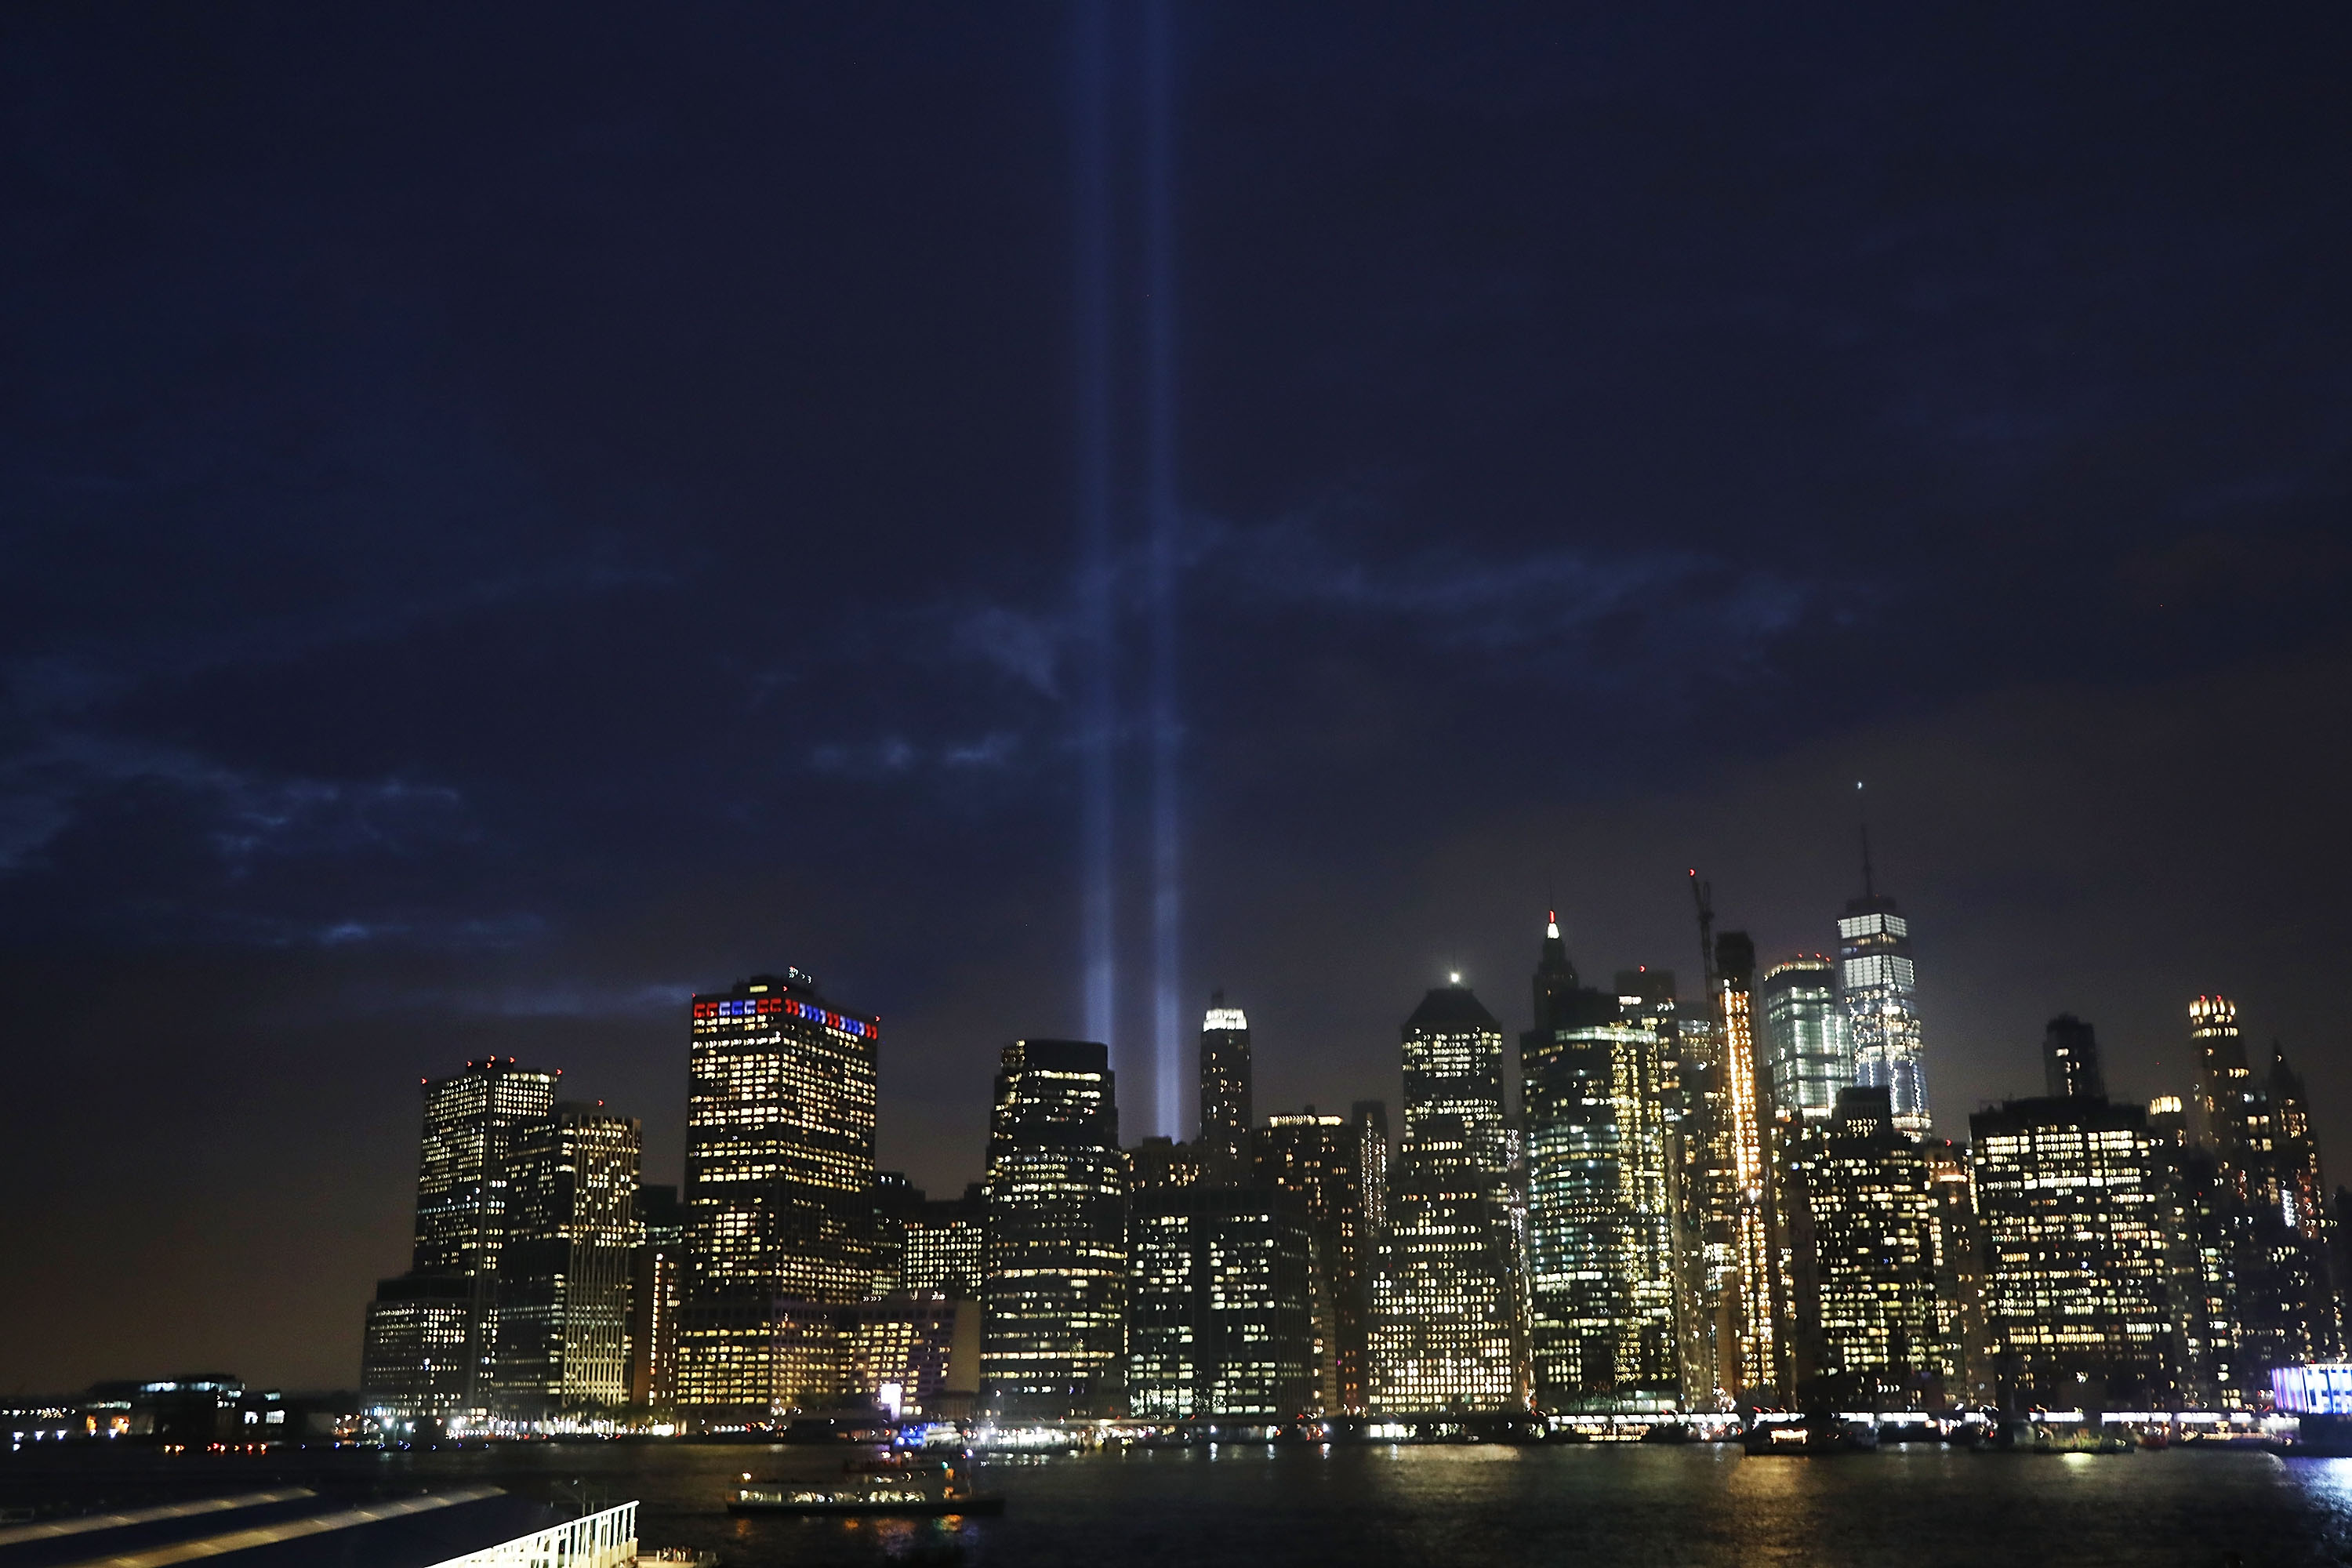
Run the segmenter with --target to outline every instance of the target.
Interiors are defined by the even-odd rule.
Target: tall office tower
[[[1199,1048],[1199,1152],[1210,1184],[1231,1185],[1246,1181],[1250,1164],[1250,1142],[1253,1125],[1251,1037],[1244,1011],[1224,1005],[1223,992],[1214,992],[1203,1019]]]
[[[1194,1186],[1136,1194],[1130,1211],[1127,1394],[1133,1416],[1180,1419],[1223,1415],[1286,1420],[1317,1407],[1311,1302],[1314,1247],[1308,1218],[1297,1197],[1265,1187]]]
[[[510,1157],[507,1234],[496,1279],[497,1329],[491,1372],[497,1405],[505,1414],[527,1421],[620,1405],[628,1397],[629,1286],[638,1232],[634,1212],[642,1141],[640,1122],[590,1104],[559,1103],[550,1117],[519,1135]]]
[[[983,1397],[1000,1416],[1052,1419],[1115,1413],[1121,1398],[1127,1253],[1127,1163],[1118,1145],[1115,1083],[1104,1044],[1024,1039],[1004,1047],[995,1085],[989,1148],[982,1376]]]
[[[1788,1191],[1789,1229],[1799,1237],[1799,1339],[1811,1364],[1801,1381],[1801,1397],[1848,1409],[1939,1409],[1960,1383],[1947,1300],[1937,1292],[1938,1214],[1928,1160],[1918,1139],[1895,1128],[1885,1087],[1849,1087],[1840,1091],[1832,1118],[1804,1126],[1792,1165],[1802,1172]]]
[[[2259,1076],[2249,1062],[2231,1003],[2216,995],[2198,997],[2190,1005],[2191,1039],[2198,1067],[2189,1119],[2191,1140],[2212,1163],[2215,1179],[2209,1202],[2199,1205],[2198,1162],[2189,1160],[2190,1211],[2207,1210],[2208,1247],[2220,1251],[2218,1294],[2226,1298],[2231,1345],[2227,1375],[2216,1374],[2218,1392],[2224,1402],[2252,1403],[2268,1388],[2272,1369],[2339,1353],[2343,1327],[2328,1264],[2330,1225],[2301,1083],[2274,1046],[2270,1070]]]
[[[1218,1184],[1211,1181],[1200,1144],[1177,1142],[1163,1136],[1150,1136],[1127,1152],[1129,1193],[1151,1192]]]
[[[836,1392],[845,1373],[837,1307],[866,1299],[874,1277],[877,1026],[876,1019],[835,1009],[807,973],[790,968],[782,975],[756,974],[728,991],[694,997],[685,1169],[688,1266],[679,1341],[678,1402],[682,1413],[707,1427],[768,1424],[796,1409],[819,1405]]]
[[[1503,1101],[1501,1027],[1470,991],[1457,983],[1431,990],[1402,1027],[1403,1128],[1392,1173],[1386,1227],[1373,1289],[1371,1405],[1381,1413],[1524,1410],[1530,1394],[1519,1263],[1511,1224]]]
[[[1970,1116],[1975,1199],[1986,1267],[1985,1310],[1990,1342],[2007,1407],[2078,1408],[2090,1400],[2112,1409],[2172,1409],[2179,1389],[2168,1293],[2173,1264],[2165,1223],[2169,1179],[2168,1152],[2147,1128],[2146,1110],[2095,1099],[2012,1100]]]
[[[1717,938],[1714,957],[1716,1004],[1722,1034],[1720,1066],[1736,1193],[1732,1243],[1737,1328],[1736,1393],[1747,1400],[1785,1405],[1792,1391],[1789,1356],[1787,1281],[1783,1279],[1776,1185],[1779,1164],[1769,1094],[1754,1036],[1754,945],[1746,932],[1727,931]]]
[[[519,1141],[551,1112],[557,1073],[520,1068],[511,1058],[468,1062],[461,1073],[425,1082],[412,1268],[408,1275],[381,1282],[370,1316],[363,1359],[380,1379],[393,1379],[436,1405],[446,1396],[450,1304],[460,1294],[449,1286],[423,1283],[431,1279],[464,1280],[464,1386],[455,1409],[485,1406],[490,1394],[489,1373],[496,1335],[495,1293],[499,1259],[507,1234],[512,1154]],[[411,1375],[394,1376],[394,1363],[412,1350],[422,1358]],[[404,1415],[430,1415],[436,1412],[403,1408]]]
[[[1532,1359],[1537,1404],[1547,1410],[1652,1409],[1677,1406],[1681,1394],[1661,1046],[1655,1027],[1623,1018],[1619,995],[1582,987],[1546,991],[1538,970],[1538,996],[1545,1001],[1545,1025],[1521,1037],[1522,1103],[1528,1138],[1529,1218],[1527,1247]],[[1547,938],[1544,961],[1552,962],[1557,936]]]
[[[2333,1220],[2310,1123],[2305,1087],[2274,1041],[2270,1068],[2262,1080],[2266,1135],[2258,1174],[2241,1184],[2255,1195],[2250,1229],[2254,1262],[2239,1282],[2239,1320],[2244,1359],[2264,1380],[2276,1368],[2338,1357],[2346,1341],[2332,1268]]]
[[[1674,970],[1642,967],[1616,972],[1615,991],[1621,1020],[1654,1032],[1659,1038],[1660,1068],[1658,1096],[1669,1141],[1680,1134],[1687,1105],[1681,1079],[1681,1024]]]
[[[633,1209],[640,1237],[633,1261],[629,1302],[629,1403],[666,1411],[675,1404],[677,1332],[684,1252],[684,1219],[676,1185],[639,1182]]]
[[[913,1292],[937,1292],[961,1299],[978,1300],[984,1273],[983,1251],[987,1203],[984,1184],[970,1184],[961,1198],[926,1200],[919,1210],[907,1220],[901,1271],[901,1288]]]
[[[1835,1111],[1839,1091],[1855,1081],[1844,1015],[1838,1000],[1835,966],[1820,955],[1793,957],[1767,970],[1760,991],[1770,1115],[1781,1121],[1830,1119]]]
[[[1360,1141],[1359,1161],[1365,1211],[1368,1258],[1376,1260],[1387,1224],[1387,1201],[1391,1184],[1391,1142],[1386,1104],[1382,1100],[1353,1101],[1349,1116]]]
[[[2046,1097],[2055,1099],[2106,1099],[2106,1094],[2094,1026],[2068,1013],[2051,1019],[2046,1026],[2043,1045]]]
[[[2189,1005],[2191,1047],[2195,1068],[2189,1124],[2191,1141],[2225,1156],[2235,1153],[2242,1170],[2244,1151],[2264,1132],[2259,1094],[2235,1018],[2235,1006],[2224,997],[2200,995]]]
[[[1324,1411],[1360,1413],[1368,1408],[1370,1274],[1373,1260],[1362,1173],[1363,1137],[1360,1128],[1339,1116],[1317,1115],[1310,1105],[1303,1114],[1271,1116],[1256,1136],[1255,1184],[1288,1194],[1298,1202],[1307,1221],[1312,1247],[1311,1315],[1316,1342],[1313,1366],[1318,1406]]]
[[[1947,1396],[1953,1403],[1989,1406],[1997,1400],[1983,1302],[1983,1258],[1971,1187],[1968,1148],[1948,1139],[1927,1139],[1923,1142],[1937,1223],[1936,1294],[1944,1312],[1946,1340],[1953,1348],[1959,1373],[1958,1384],[1948,1386]]]
[[[2245,1381],[2237,1365],[2236,1285],[2237,1250],[2232,1226],[2243,1209],[2226,1194],[2217,1157],[2191,1137],[2187,1100],[2178,1096],[2160,1096],[2147,1101],[2147,1122],[2152,1137],[2168,1163],[2160,1224],[2168,1237],[2176,1376],[2184,1405],[2204,1407],[2242,1401]]]
[[[1857,1083],[1889,1088],[1897,1125],[1906,1131],[1926,1136],[1932,1127],[1916,992],[1915,970],[1907,922],[1892,899],[1876,893],[1866,838],[1864,858],[1864,893],[1847,903],[1845,915],[1839,921],[1841,986]]]
[[[877,1299],[901,1289],[906,1229],[912,1217],[921,1210],[927,1200],[924,1191],[913,1186],[903,1173],[877,1171],[874,1194],[875,1261],[868,1299]]]

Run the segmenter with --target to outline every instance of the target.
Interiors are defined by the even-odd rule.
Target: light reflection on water
[[[335,1456],[324,1463],[407,1483],[468,1478],[551,1500],[583,1495],[640,1499],[644,1543],[719,1550],[726,1568],[1414,1568],[1489,1563],[1759,1568],[1778,1564],[1979,1568],[2019,1563],[2193,1565],[2220,1568],[2234,1552],[2245,1566],[2352,1562],[2352,1460],[2284,1460],[2257,1452],[2077,1456],[1980,1455],[1923,1445],[1822,1459],[1743,1458],[1736,1448],[1712,1446],[1223,1447],[1023,1458],[981,1465],[979,1484],[1008,1497],[1004,1518],[855,1520],[727,1516],[722,1499],[744,1470],[761,1479],[814,1479],[839,1473],[843,1450],[751,1446],[546,1444],[386,1457]]]

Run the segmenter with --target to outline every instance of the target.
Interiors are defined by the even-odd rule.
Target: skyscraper
[[[1865,837],[1863,897],[1850,900],[1839,923],[1840,983],[1854,1066],[1855,1082],[1888,1088],[1897,1127],[1925,1136],[1932,1128],[1916,991],[1916,976],[1907,921],[1891,898],[1877,893]]]
[[[1199,1133],[1196,1144],[1208,1184],[1231,1186],[1248,1180],[1253,1119],[1251,1035],[1244,1011],[1225,1005],[1223,991],[1214,992],[1204,1017],[1199,1046]]]
[[[1976,1208],[1985,1260],[1984,1303],[1989,1341],[2004,1395],[2026,1405],[2077,1409],[2089,1400],[2111,1409],[2171,1409],[2179,1392],[2169,1298],[2173,1264],[2168,1235],[2168,1156],[2148,1130],[2145,1109],[2084,1098],[2012,1100],[1969,1117]]]
[[[1522,1285],[1511,1221],[1503,1098],[1501,1027],[1470,991],[1457,982],[1431,990],[1402,1027],[1404,1125],[1393,1171],[1385,1237],[1374,1282],[1372,1406],[1381,1413],[1502,1412],[1525,1408],[1530,1392],[1522,1309]]]
[[[1782,1120],[1824,1121],[1833,1116],[1840,1090],[1855,1081],[1844,1014],[1838,1002],[1836,967],[1820,955],[1792,957],[1768,969],[1761,988],[1764,1041],[1772,1114]]]
[[[511,1152],[506,1236],[497,1275],[497,1331],[491,1369],[497,1405],[510,1416],[536,1420],[562,1412],[591,1411],[625,1403],[629,1394],[628,1339],[631,1267],[639,1235],[634,1211],[641,1149],[640,1123],[590,1104],[561,1103],[542,1121],[520,1132]]]
[[[1286,1420],[1315,1408],[1312,1241],[1302,1200],[1270,1187],[1191,1186],[1137,1194],[1130,1214],[1127,1396],[1136,1417],[1181,1419],[1220,1415]]]
[[[1734,1392],[1753,1402],[1785,1405],[1791,1391],[1787,1329],[1789,1309],[1777,1200],[1779,1165],[1768,1084],[1761,1070],[1754,1031],[1754,944],[1746,932],[1727,931],[1716,940],[1713,968],[1717,1017],[1722,1033],[1721,1070],[1736,1190],[1732,1246],[1736,1288],[1737,1377]]]
[[[835,1009],[806,973],[789,968],[782,975],[757,974],[726,992],[694,997],[684,1196],[688,1264],[680,1324],[678,1400],[681,1411],[708,1427],[766,1423],[831,1398],[845,1376],[837,1307],[865,1300],[874,1281],[877,1023],[874,1018]]]
[[[1662,1054],[1657,1029],[1645,1022],[1623,1018],[1619,995],[1575,984],[1554,922],[1549,924],[1537,977],[1538,1027],[1521,1037],[1522,1102],[1528,1134],[1529,1211],[1527,1253],[1532,1361],[1537,1402],[1544,1409],[1673,1407],[1680,1396]]]
[[[1001,1416],[1047,1419],[1114,1413],[1121,1399],[1127,1267],[1127,1163],[1118,1144],[1115,1082],[1105,1045],[1088,1042],[1021,1039],[1004,1047],[996,1078],[989,1150],[982,1383],[983,1398]]]
[[[2046,1026],[2043,1046],[2046,1097],[2055,1099],[2106,1099],[2106,1094],[2093,1026],[2068,1013],[2051,1019]]]
[[[2209,1223],[2220,1235],[2235,1352],[2222,1395],[2251,1402],[2270,1387],[2269,1374],[2274,1368],[2340,1354],[2344,1332],[2329,1261],[2332,1226],[2302,1084],[2274,1042],[2267,1071],[2258,1074],[2249,1061],[2231,1003],[2218,995],[2199,997],[2190,1006],[2192,1045],[2198,1060],[2192,1126],[2219,1175]]]
[[[1317,1115],[1311,1106],[1303,1114],[1271,1116],[1256,1136],[1255,1184],[1286,1194],[1297,1201],[1307,1221],[1312,1249],[1312,1318],[1316,1340],[1316,1401],[1324,1411],[1361,1412],[1368,1407],[1370,1273],[1374,1260],[1361,1173],[1365,1141],[1360,1128],[1338,1116]]]
[[[487,1405],[497,1330],[496,1283],[508,1228],[513,1157],[519,1142],[549,1118],[558,1074],[518,1068],[512,1059],[485,1058],[447,1078],[425,1082],[414,1248],[410,1274],[382,1282],[369,1315],[363,1360],[372,1391],[385,1395],[381,1402],[409,1415],[437,1415]],[[450,1333],[462,1332],[463,1347],[452,1353]]]
[[[1895,1128],[1884,1087],[1849,1087],[1840,1091],[1832,1117],[1803,1126],[1790,1166],[1801,1173],[1789,1187],[1790,1228],[1798,1234],[1799,1325],[1806,1362],[1799,1384],[1805,1397],[1822,1399],[1843,1408],[1938,1408],[1959,1382],[1950,1300],[1938,1293],[1938,1207],[1921,1141]]]
[[[639,1182],[634,1209],[640,1237],[633,1262],[629,1305],[630,1403],[667,1412],[675,1405],[678,1316],[682,1304],[681,1283],[684,1252],[684,1222],[676,1185]]]

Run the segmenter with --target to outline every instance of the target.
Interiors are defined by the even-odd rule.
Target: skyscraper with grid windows
[[[832,1006],[809,974],[789,968],[782,975],[757,974],[730,990],[694,997],[684,1193],[687,1262],[680,1321],[677,1400],[681,1414],[706,1428],[764,1425],[833,1397],[847,1376],[839,1308],[866,1299],[874,1278],[877,1022]]]

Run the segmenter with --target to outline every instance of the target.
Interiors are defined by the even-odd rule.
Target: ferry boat
[[[1005,1501],[1001,1494],[972,1491],[965,1465],[961,1461],[891,1458],[847,1464],[838,1483],[751,1482],[750,1478],[730,1496],[727,1506],[730,1514],[775,1513],[807,1515],[929,1517],[1002,1514]]]

